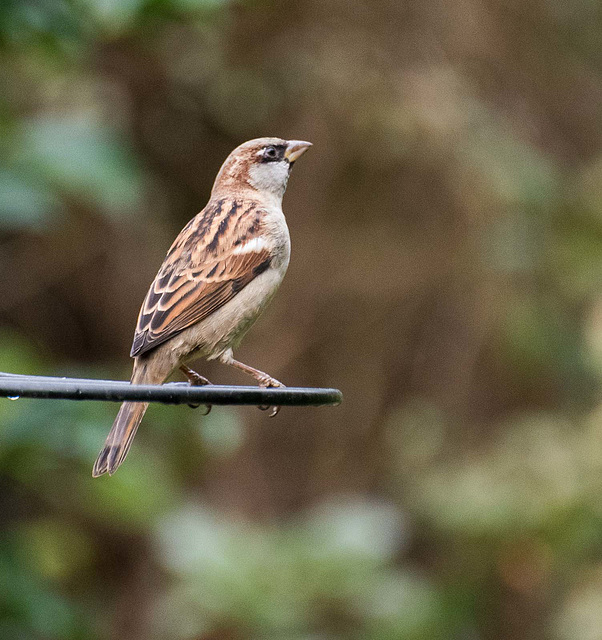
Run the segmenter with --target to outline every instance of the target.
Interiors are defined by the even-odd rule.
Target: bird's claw
[[[212,406],[213,405],[207,404],[203,405],[200,403],[188,403],[188,406],[193,409],[196,409],[202,406],[204,407],[203,411],[202,411],[201,415],[205,416],[207,415],[211,412]]]
[[[286,386],[276,379],[266,375],[259,380],[259,386],[263,388],[281,388]],[[271,411],[267,416],[271,418],[276,416],[279,412],[281,408],[280,406],[273,406],[264,405],[257,407],[263,411],[267,411],[271,409]]]
[[[208,379],[194,371],[189,369],[186,373],[190,386],[204,386],[212,384]],[[202,403],[197,403],[192,402],[188,403],[188,407],[195,409],[204,406],[204,413],[201,415],[208,415],[212,409],[212,405],[202,405]]]
[[[275,417],[279,412],[281,408],[280,406],[273,406],[263,405],[257,407],[262,411],[267,411],[271,409],[271,411],[268,415],[268,417]]]

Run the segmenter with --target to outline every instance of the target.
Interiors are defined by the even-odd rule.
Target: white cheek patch
[[[235,248],[232,253],[237,255],[260,251],[267,247],[267,244],[264,239],[260,237],[256,237],[243,244],[240,245]]]
[[[289,175],[289,163],[284,160],[279,162],[273,162],[256,164],[251,167],[249,171],[252,186],[259,190],[265,190],[281,196],[285,191]]]

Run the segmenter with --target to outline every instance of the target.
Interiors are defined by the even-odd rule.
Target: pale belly
[[[195,358],[201,356],[210,360],[218,358],[228,349],[236,348],[244,336],[261,314],[276,292],[283,279],[284,272],[270,268],[247,285],[230,301],[206,319],[182,333],[180,344],[174,346],[184,360]]]

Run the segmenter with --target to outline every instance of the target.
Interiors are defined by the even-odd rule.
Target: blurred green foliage
[[[127,463],[113,478],[91,479],[91,465],[117,409],[100,403],[0,400],[0,637],[21,640],[171,639],[178,640],[317,640],[360,639],[597,640],[602,630],[602,297],[602,69],[599,50],[602,10],[596,1],[523,3],[489,0],[346,3],[324,0],[3,0],[0,11],[0,372],[126,377],[128,343],[144,291],[178,229],[203,205],[222,158],[242,140],[264,134],[310,139],[315,147],[295,170],[285,203],[294,249],[289,275],[273,307],[247,338],[245,359],[292,383],[343,388],[346,403],[338,409],[284,410],[272,424],[257,412],[217,408],[205,418],[185,408],[151,406]],[[227,374],[213,365],[202,365],[217,382]]]

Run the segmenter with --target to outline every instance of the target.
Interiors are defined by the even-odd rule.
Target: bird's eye
[[[267,158],[273,159],[277,157],[277,152],[276,148],[272,146],[269,146],[265,148],[264,153],[264,157]]]

